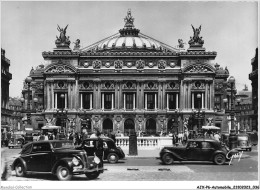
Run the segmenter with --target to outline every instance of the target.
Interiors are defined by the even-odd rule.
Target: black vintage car
[[[182,146],[174,147],[175,146],[168,147],[164,147],[160,152],[160,158],[163,163],[168,165],[174,163],[174,161],[213,161],[215,164],[220,165],[224,164],[225,162],[229,160],[232,155],[236,153],[237,152],[231,151],[230,153],[228,147],[223,144],[222,143],[212,139],[201,138],[201,139],[189,139],[186,146]]]
[[[72,141],[64,140],[51,140],[49,141],[41,141],[29,143],[24,146],[21,152],[19,157],[15,159],[13,163],[11,169],[16,171],[16,176],[21,177],[31,173],[40,173],[51,174],[56,175],[59,180],[70,180],[72,177],[72,175],[82,174],[86,175],[88,179],[93,179],[98,178],[99,174],[103,172],[103,169],[100,164],[100,160],[96,157],[92,156],[87,156],[85,151],[81,150],[75,150],[75,148]]]
[[[124,159],[125,157],[125,155],[123,151],[120,147],[117,147],[115,143],[111,138],[103,137],[102,136],[104,151],[104,160],[106,160],[110,163],[117,163],[119,159]],[[93,156],[96,149],[94,145],[95,145],[98,138],[89,138],[85,140],[82,143],[77,149],[84,149],[87,153],[88,156]]]

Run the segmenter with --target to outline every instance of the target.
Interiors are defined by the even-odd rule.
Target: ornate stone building
[[[45,63],[30,71],[30,75],[33,79],[31,100],[35,97],[39,98],[39,103],[43,109],[32,115],[31,119],[35,126],[41,126],[47,122],[62,126],[68,130],[74,128],[79,132],[84,125],[90,130],[96,127],[103,131],[119,130],[125,133],[141,130],[150,134],[171,130],[178,132],[182,132],[187,129],[196,131],[209,122],[218,126],[223,127],[222,118],[224,114],[223,99],[226,95],[227,81],[229,74],[228,70],[221,67],[215,62],[216,52],[207,51],[203,46],[204,42],[200,36],[201,28],[193,28],[193,35],[190,39],[188,49],[184,50],[182,40],[179,40],[179,48],[174,48],[150,37],[141,33],[139,29],[134,27],[134,19],[129,10],[123,27],[117,34],[84,48],[80,48],[80,40],[76,40],[74,50],[70,49],[70,41],[66,34],[67,25],[64,29],[59,27],[60,36],[55,40],[56,48],[52,51],[42,53]],[[27,90],[23,90],[25,95]]]
[[[249,79],[251,80],[252,90],[252,108],[254,112],[251,117],[252,117],[252,130],[258,131],[258,48],[256,48],[256,51],[255,56],[256,57],[252,58],[251,63],[252,67],[252,71],[249,75]]]
[[[12,78],[12,74],[9,71],[10,64],[10,60],[5,57],[5,50],[1,48],[1,130],[10,130],[10,119],[12,114],[12,110],[10,110],[9,105],[9,87],[10,83],[9,83]]]

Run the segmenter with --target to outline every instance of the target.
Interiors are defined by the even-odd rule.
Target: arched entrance
[[[126,119],[124,123],[124,132],[126,136],[127,134],[127,136],[134,133],[135,131],[135,125],[133,120],[131,119]]]
[[[146,133],[149,135],[155,135],[156,133],[156,121],[153,119],[151,118],[147,120],[146,123]]]
[[[113,130],[113,123],[111,119],[108,118],[104,120],[103,123],[103,132],[106,134],[108,134],[112,132]]]

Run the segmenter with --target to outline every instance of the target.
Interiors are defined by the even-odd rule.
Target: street
[[[105,171],[96,179],[93,181],[190,181],[188,180],[197,181],[252,181],[258,179],[258,155],[257,146],[255,146],[251,152],[243,152],[243,156],[240,160],[237,158],[232,161],[230,166],[228,162],[224,165],[216,165],[211,162],[177,162],[173,165],[162,165],[160,160],[153,157],[126,157],[126,159],[120,161],[116,164],[110,164],[105,161],[104,164]],[[56,176],[39,174],[35,175],[29,175],[26,177],[16,177],[14,171],[11,171],[11,176],[7,179],[10,181],[57,181]],[[8,149],[7,151],[8,165],[10,165],[17,156],[21,149]],[[72,178],[73,181],[82,181],[89,180],[83,175],[77,175]]]

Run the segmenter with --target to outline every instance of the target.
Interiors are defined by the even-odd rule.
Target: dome
[[[119,30],[119,33],[116,34],[98,42],[89,46],[85,48],[81,49],[81,51],[86,52],[93,51],[97,52],[104,51],[129,51],[127,50],[134,51],[151,51],[178,52],[179,50],[170,46],[169,46],[150,37],[141,33],[140,34],[140,30],[135,28],[133,23],[134,19],[131,15],[131,11],[129,9],[127,15],[125,18],[125,24],[124,28]]]

